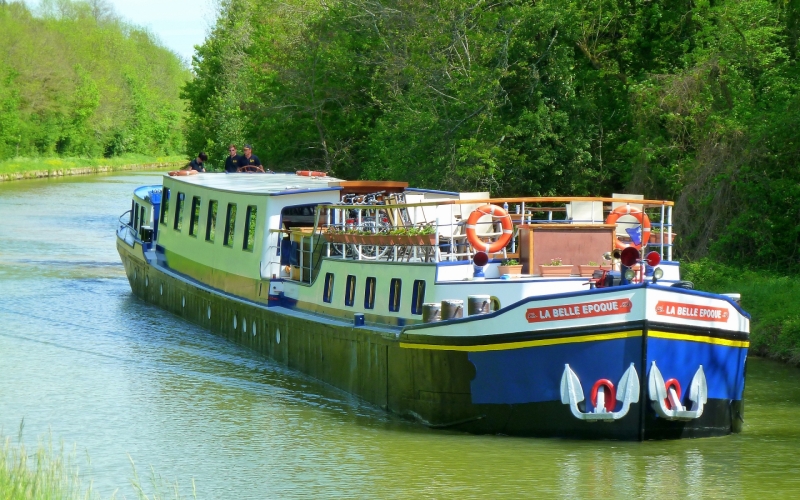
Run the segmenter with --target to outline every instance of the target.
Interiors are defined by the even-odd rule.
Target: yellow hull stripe
[[[424,344],[401,342],[399,347],[403,348],[437,350],[462,351],[475,352],[501,350],[508,350],[524,348],[563,344],[588,342],[619,339],[633,337],[641,337],[643,333],[642,330],[629,331],[604,334],[578,336],[516,342],[497,344],[464,346]]]
[[[732,347],[747,348],[749,347],[749,341],[743,341],[723,339],[706,336],[699,336],[657,331],[651,331],[647,334],[650,337],[677,340],[699,342]]]

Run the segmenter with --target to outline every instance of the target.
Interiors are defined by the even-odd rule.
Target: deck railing
[[[315,226],[293,231],[279,231],[290,237],[300,251],[292,266],[300,269],[283,274],[303,282],[310,282],[322,258],[419,262],[432,262],[470,260],[476,253],[466,238],[466,220],[477,207],[488,204],[504,208],[512,221],[513,233],[508,245],[490,256],[494,258],[519,258],[518,228],[522,225],[570,224],[596,225],[604,223],[614,207],[625,206],[644,211],[650,220],[651,232],[650,240],[642,243],[650,250],[658,251],[664,260],[673,260],[672,201],[626,198],[562,197],[472,199],[469,200],[442,199],[416,203],[394,204],[327,204],[317,205]],[[483,240],[494,240],[503,233],[497,228],[498,220],[485,216],[475,226],[477,236]],[[640,224],[631,215],[618,220],[617,236],[625,237],[618,227],[627,225],[633,227]],[[416,239],[401,236],[423,236]]]

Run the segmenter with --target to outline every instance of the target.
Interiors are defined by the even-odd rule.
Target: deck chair
[[[566,214],[567,218],[571,224],[602,224],[604,221],[602,201],[581,201],[579,202],[571,202],[566,205]]]

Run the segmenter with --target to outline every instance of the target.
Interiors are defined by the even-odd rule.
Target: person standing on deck
[[[208,158],[205,152],[200,152],[197,157],[190,162],[188,166],[190,170],[194,170],[200,172],[206,172],[204,165],[204,163]]]
[[[245,170],[252,172],[264,172],[263,166],[260,160],[257,156],[252,154],[252,147],[248,144],[244,144],[244,154],[242,158],[244,162],[241,168],[240,166],[240,171]]]
[[[236,153],[237,151],[235,145],[230,144],[228,149],[229,151],[229,156],[225,162],[225,173],[234,173],[238,172],[239,168],[246,164],[243,157],[237,155]]]

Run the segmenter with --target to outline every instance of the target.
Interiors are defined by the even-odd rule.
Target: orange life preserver
[[[327,173],[319,171],[296,171],[296,175],[302,176],[317,177],[323,177],[327,176]]]
[[[169,177],[170,176],[183,176],[196,175],[198,172],[194,170],[178,170],[176,171],[172,171],[168,172]]]
[[[605,398],[605,410],[612,413],[616,404],[616,392],[613,383],[607,379],[600,379],[593,385],[590,395],[590,399],[592,404],[596,409],[597,405],[597,396],[598,390],[601,386],[605,388],[604,392],[606,396]]]
[[[466,236],[468,241],[476,250],[483,251],[487,253],[495,253],[501,251],[508,244],[511,239],[513,231],[513,225],[509,214],[502,208],[495,205],[487,204],[479,207],[471,213],[466,223]],[[490,215],[495,218],[500,218],[503,232],[499,239],[491,244],[486,242],[481,241],[476,232],[476,225],[479,219],[485,215]]]
[[[605,221],[606,224],[615,224],[620,217],[624,215],[630,215],[637,219],[642,226],[642,244],[637,245],[633,243],[630,244],[621,242],[618,237],[615,236],[615,248],[622,250],[629,247],[633,247],[639,250],[642,248],[643,244],[649,240],[651,224],[648,216],[639,209],[628,205],[624,205],[618,207],[611,212]]]

